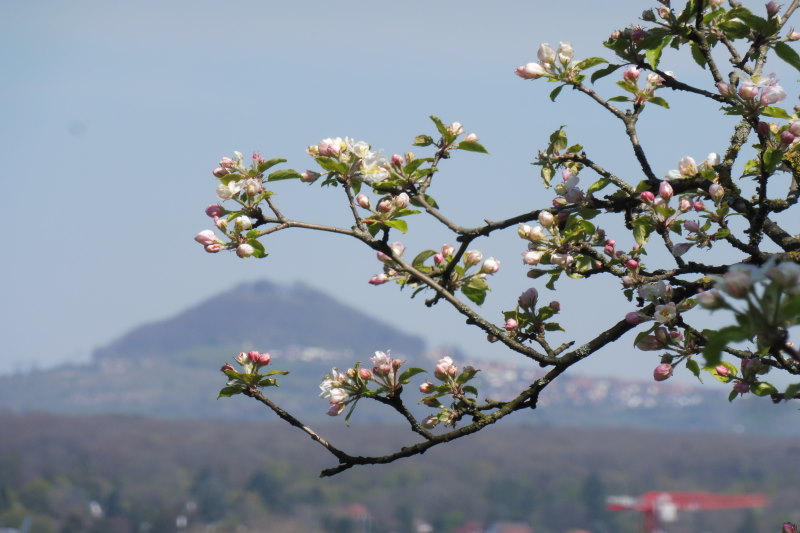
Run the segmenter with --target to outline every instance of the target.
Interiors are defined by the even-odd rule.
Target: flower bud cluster
[[[434,371],[434,376],[439,384],[427,381],[420,385],[419,389],[421,393],[429,395],[420,400],[424,405],[440,409],[438,413],[426,417],[421,423],[423,427],[430,429],[441,423],[447,425],[454,426],[463,414],[470,412],[474,406],[477,389],[468,383],[476,376],[478,370],[470,366],[465,366],[462,370],[457,366],[451,357],[445,356],[437,361]],[[442,404],[440,400],[443,396],[452,396],[452,402],[449,407]]]
[[[363,141],[356,141],[350,138],[335,137],[322,139],[318,144],[308,146],[306,152],[314,158],[321,157],[328,158],[345,165],[347,177],[363,180],[369,183],[379,182],[390,177],[391,162],[379,151],[372,151],[370,145]],[[310,175],[308,181],[313,181]]]
[[[538,62],[531,62],[520,66],[515,69],[515,74],[524,79],[536,79],[545,76],[552,78],[557,78],[564,79],[572,75],[574,68],[572,61],[574,54],[573,48],[571,42],[560,42],[557,50],[555,50],[547,43],[542,43],[537,50]]]
[[[405,248],[404,244],[400,242],[395,242],[389,245],[392,255],[379,251],[376,254],[377,259],[384,264],[382,273],[374,275],[369,279],[368,283],[375,285],[381,285],[391,280],[403,279],[403,277],[398,270],[398,266],[393,257],[400,258],[404,254]]]
[[[229,379],[225,387],[220,393],[220,397],[239,394],[252,387],[278,386],[278,381],[273,376],[277,374],[285,375],[289,372],[277,370],[262,372],[262,368],[268,365],[271,361],[271,354],[255,351],[241,352],[233,359],[243,369],[240,373],[230,364],[226,362],[220,369]]]
[[[548,304],[537,307],[539,292],[534,288],[529,288],[519,295],[517,302],[517,306],[514,310],[503,312],[505,322],[503,326],[508,336],[518,341],[523,341],[531,339],[541,339],[546,331],[563,330],[559,324],[549,321],[552,317],[560,312],[561,306],[560,302],[554,300]],[[488,339],[492,342],[498,339]]]
[[[654,72],[647,74],[644,85],[640,87],[639,82],[641,78],[641,70],[633,65],[624,70],[622,76],[623,80],[619,83],[621,87],[633,95],[632,99],[635,105],[639,106],[647,102],[653,98],[657,89],[663,86],[666,80],[660,75]],[[675,77],[674,73],[666,70],[665,74],[672,78]],[[665,8],[668,14],[669,10]],[[652,14],[652,11],[647,12]]]
[[[785,99],[787,95],[786,91],[778,84],[778,80],[773,73],[765,77],[756,77],[752,78],[741,72],[735,85],[724,82],[717,83],[716,87],[721,95],[750,111],[757,111],[764,107],[773,105]]]

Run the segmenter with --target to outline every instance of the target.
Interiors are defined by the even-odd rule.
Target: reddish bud
[[[369,369],[364,368],[360,368],[359,371],[359,375],[362,379],[367,380],[371,378],[372,374]]]
[[[507,319],[504,326],[507,331],[513,331],[517,329],[518,327],[518,321],[512,318],[508,318],[510,319]]]
[[[655,381],[663,381],[671,377],[673,373],[673,369],[672,365],[668,364],[662,364],[657,366],[654,370],[653,374]]]
[[[625,266],[630,269],[634,269],[638,268],[639,264],[637,260],[633,259],[630,259],[625,262]]]
[[[234,367],[228,363],[226,363],[219,369],[223,372],[230,371],[235,371]]]
[[[434,391],[435,387],[433,383],[427,381],[420,384],[419,388],[420,392],[424,394],[428,394]]]
[[[380,285],[385,283],[389,280],[388,279],[387,275],[382,273],[371,277],[368,282],[369,284],[376,285]]]
[[[369,197],[362,193],[361,193],[356,196],[356,203],[361,207],[365,209],[369,209],[371,205]]]
[[[399,167],[403,166],[405,164],[405,160],[403,156],[398,154],[393,154],[391,158],[391,161],[392,165]]]
[[[640,195],[640,200],[646,203],[651,203],[655,200],[655,196],[652,192],[648,191],[643,191]]]
[[[719,365],[715,367],[715,371],[718,375],[723,376],[728,376],[731,372],[729,368],[724,365]]]
[[[672,197],[674,192],[672,187],[668,181],[661,181],[659,188],[659,194],[666,202]]]
[[[213,170],[213,174],[214,176],[219,178],[224,176],[228,174],[230,172],[224,168],[218,167]]]
[[[780,135],[781,141],[785,144],[790,144],[794,141],[796,137],[788,130],[784,130]]]

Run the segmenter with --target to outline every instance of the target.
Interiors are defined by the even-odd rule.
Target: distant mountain
[[[350,352],[355,357],[366,357],[382,347],[391,348],[396,353],[413,356],[421,354],[425,348],[424,341],[418,337],[398,331],[385,323],[358,311],[317,290],[301,284],[282,286],[266,281],[240,284],[231,290],[209,299],[169,319],[141,326],[108,345],[95,351],[94,359],[158,357],[213,348],[227,349],[292,350],[315,348],[333,352]]]

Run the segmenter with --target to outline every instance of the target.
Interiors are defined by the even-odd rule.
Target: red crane
[[[643,532],[648,533],[665,533],[661,526],[661,522],[672,522],[677,520],[677,510],[688,510],[725,509],[762,507],[767,504],[767,498],[762,494],[750,494],[726,495],[701,492],[661,492],[653,491],[644,494],[637,498],[626,496],[608,497],[606,508],[612,511],[621,511],[632,510],[641,512],[643,516]]]

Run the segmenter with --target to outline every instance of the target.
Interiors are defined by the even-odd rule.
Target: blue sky
[[[300,171],[311,163],[303,148],[331,135],[365,140],[388,154],[409,151],[414,135],[431,132],[430,113],[477,133],[492,155],[460,154],[443,166],[435,196],[460,224],[471,225],[549,204],[553,192],[543,190],[531,160],[553,130],[566,123],[570,138],[585,145],[590,155],[631,182],[640,180],[620,125],[585,98],[566,90],[555,105],[546,98],[551,85],[523,81],[513,75],[515,66],[534,60],[539,42],[573,41],[577,57],[610,56],[600,44],[612,30],[633,22],[650,3],[574,1],[570,2],[343,2],[165,1],[112,2],[80,0],[73,2],[5,2],[0,6],[3,83],[0,154],[6,170],[2,184],[9,238],[3,260],[6,283],[0,373],[87,359],[92,350],[141,323],[162,319],[244,280],[302,281],[436,344],[458,344],[471,354],[502,355],[502,349],[486,344],[483,334],[466,332],[460,317],[442,306],[431,311],[388,285],[375,288],[365,282],[381,268],[371,251],[345,239],[299,231],[281,233],[264,241],[270,258],[243,261],[230,254],[206,255],[191,237],[211,225],[203,209],[216,201],[212,171],[220,157],[238,151],[285,158]],[[709,151],[721,151],[730,131],[712,103],[667,94],[675,112],[654,109],[647,112],[641,134],[657,173],[666,173],[685,154],[702,160]],[[558,295],[542,297],[562,301],[567,329],[581,340],[632,310],[613,281],[566,282]],[[527,279],[520,257],[525,244],[511,231],[497,240],[478,242],[479,249],[503,262],[485,311],[495,321],[526,287],[544,285]],[[279,182],[277,200],[289,217],[321,222],[348,224],[339,192]],[[647,377],[657,362],[653,355],[634,351],[630,338],[581,366],[581,372]],[[418,217],[412,220],[408,254],[453,240]],[[684,79],[711,86],[691,60],[667,55],[664,65]],[[613,96],[613,79],[599,86]]]

